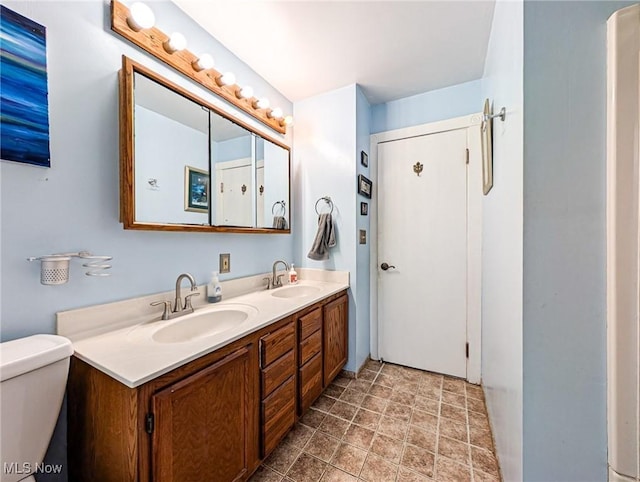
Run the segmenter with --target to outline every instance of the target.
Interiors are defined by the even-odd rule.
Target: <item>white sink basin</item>
[[[188,315],[169,321],[157,321],[146,323],[135,328],[130,334],[129,339],[133,341],[138,341],[146,339],[159,343],[182,343],[196,340],[225,332],[242,324],[258,313],[257,309],[249,305],[233,304],[235,305],[225,305],[213,308],[205,308]]]
[[[275,289],[271,292],[271,296],[282,298],[296,298],[308,296],[315,294],[319,291],[319,288],[310,286],[302,286],[294,285]]]

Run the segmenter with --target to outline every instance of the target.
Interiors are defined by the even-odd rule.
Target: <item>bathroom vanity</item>
[[[160,343],[137,333],[150,327],[158,334],[157,323],[173,324],[182,320],[161,321],[153,320],[79,337],[74,343],[76,353],[71,362],[68,389],[68,454],[71,480],[118,481],[221,481],[246,480],[277,445],[346,363],[348,348],[347,334],[348,318],[347,282],[302,281],[298,286],[246,294],[227,300],[228,307],[251,305],[255,310],[243,324],[225,332],[185,341]],[[59,315],[59,331],[65,331],[65,320]],[[205,305],[196,306],[196,313],[210,309]],[[187,355],[189,344],[196,355]],[[109,351],[108,346],[114,346],[115,354]],[[155,372],[149,371],[156,362]]]

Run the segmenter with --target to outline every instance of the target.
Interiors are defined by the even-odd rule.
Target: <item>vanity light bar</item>
[[[155,16],[149,7],[139,1],[131,5],[132,10],[117,0],[112,0],[111,7],[112,30],[194,81],[281,134],[286,134],[286,126],[291,124],[291,116],[284,117],[281,108],[270,109],[261,102],[266,99],[253,98],[253,88],[237,85],[233,74],[229,72],[221,73],[213,68],[213,58],[208,54],[196,55],[186,49],[186,39],[181,34],[174,32],[169,36],[154,26]],[[135,5],[135,11],[143,11],[142,20],[132,14]]]

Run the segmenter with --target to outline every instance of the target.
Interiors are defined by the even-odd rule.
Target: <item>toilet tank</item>
[[[58,418],[66,387],[69,365],[69,359],[73,352],[71,342],[62,336],[41,334],[6,342],[0,343],[0,482],[12,482],[24,479],[42,462]]]

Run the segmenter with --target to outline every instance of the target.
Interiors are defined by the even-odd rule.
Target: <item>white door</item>
[[[449,131],[378,144],[378,295],[379,345],[380,355],[385,361],[445,374],[466,378],[467,306],[467,129]],[[417,163],[423,167],[419,176],[413,171]]]
[[[219,182],[217,193],[216,206],[216,224],[224,226],[253,226],[252,213],[252,170],[251,165],[231,166],[232,167],[220,166],[228,163],[219,163],[216,165],[217,179]]]

